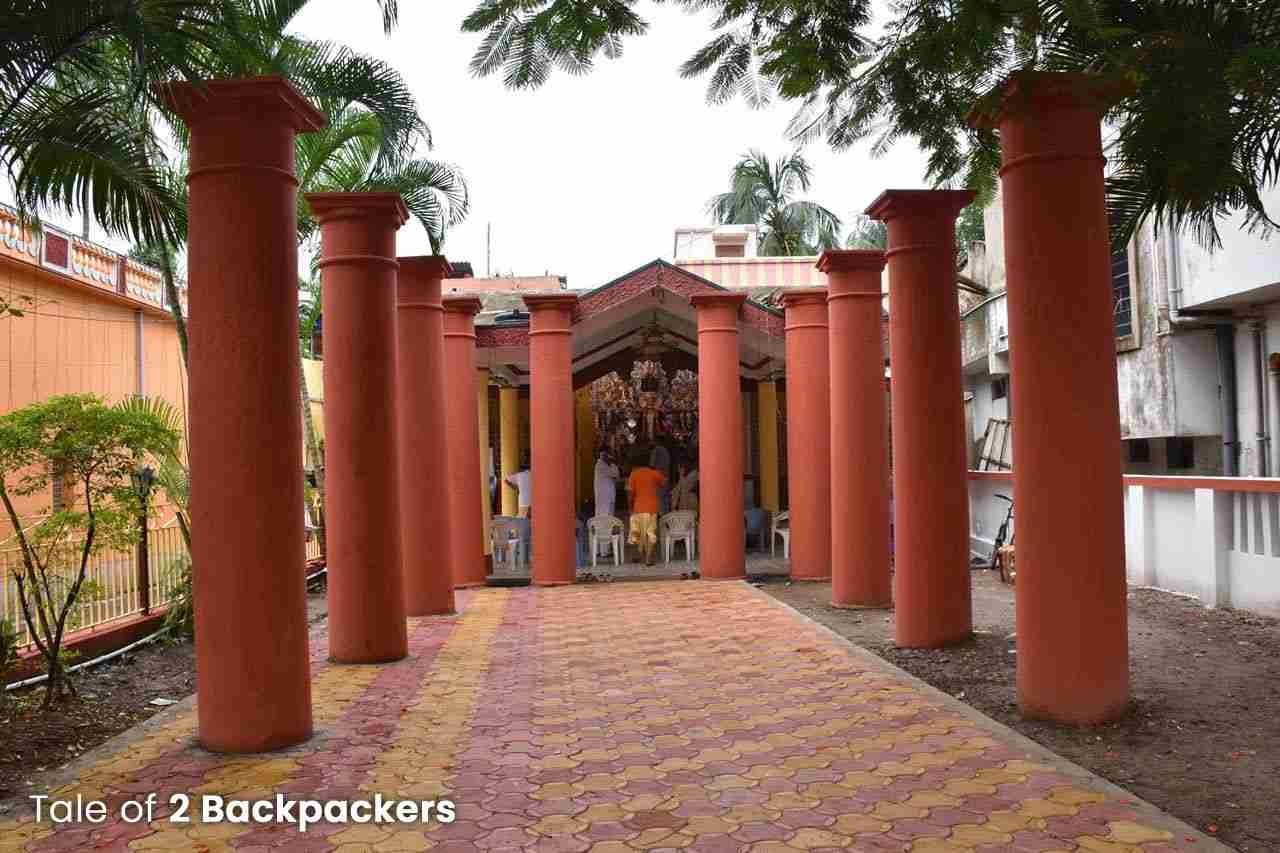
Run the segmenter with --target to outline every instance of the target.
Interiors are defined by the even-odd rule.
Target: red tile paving
[[[324,633],[314,637],[316,736],[306,744],[265,756],[214,756],[194,746],[194,710],[188,703],[73,764],[56,795],[107,799],[114,818],[103,824],[55,827],[24,817],[0,824],[0,850],[54,851],[80,849],[471,851],[484,850],[631,853],[642,850],[784,853],[800,850],[991,851],[1075,850],[1122,853],[1225,848],[857,649],[743,583],[657,582],[542,589],[487,589],[464,595],[461,617],[410,620],[411,656],[396,664],[352,667],[323,664]],[[453,823],[316,824],[303,833],[288,824],[172,823],[167,804],[151,823],[126,824],[116,817],[121,802],[153,792],[165,803],[175,793],[258,799],[281,793],[301,799],[452,799],[458,808]]]

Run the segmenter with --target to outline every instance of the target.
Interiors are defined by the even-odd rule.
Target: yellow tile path
[[[262,757],[211,756],[194,746],[194,715],[181,708],[74,764],[58,794],[105,797],[114,809],[127,799],[211,792],[247,798],[454,800],[455,821],[387,823],[321,822],[303,834],[290,824],[171,823],[165,811],[150,823],[51,827],[25,817],[0,824],[0,850],[160,849],[209,850],[476,851],[480,850],[627,853],[646,850],[783,853],[811,850],[976,851],[1217,851],[1223,846],[850,645],[743,583],[655,582],[474,592],[458,618],[410,620],[411,657],[382,667],[321,667],[313,683],[318,733],[309,743]]]

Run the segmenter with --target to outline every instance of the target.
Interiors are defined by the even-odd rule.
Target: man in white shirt
[[[616,484],[621,475],[618,466],[612,462],[607,450],[602,450],[599,456],[594,469],[594,483],[595,515],[614,515],[616,499]]]
[[[518,517],[527,518],[531,517],[531,473],[528,455],[526,454],[522,457],[520,471],[505,478],[504,483],[509,488],[515,489],[518,494]]]

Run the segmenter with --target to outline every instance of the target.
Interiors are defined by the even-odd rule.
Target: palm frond
[[[18,205],[29,210],[45,207],[73,214],[87,201],[93,217],[106,231],[142,242],[173,241],[185,232],[185,210],[153,158],[154,141],[139,134],[130,117],[121,113],[111,91],[67,91],[39,85],[29,90],[21,103],[14,105],[8,127],[0,128],[0,160],[8,167]]]

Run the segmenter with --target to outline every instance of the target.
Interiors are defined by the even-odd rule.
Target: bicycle
[[[1009,531],[1014,509],[1012,498],[1002,494],[997,494],[993,496],[1007,502],[1009,506],[1005,517],[998,530],[994,541],[990,566],[990,570],[999,572],[1002,583],[1014,583],[1015,577],[1015,571],[1012,566],[1007,566],[1003,549],[1007,540],[1011,546],[1013,538]]]

